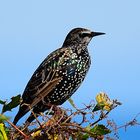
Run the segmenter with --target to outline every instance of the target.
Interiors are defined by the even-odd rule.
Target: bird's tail
[[[22,107],[21,105],[17,114],[14,119],[13,124],[16,125],[20,118],[21,118],[29,111],[29,107],[25,105],[22,105]]]

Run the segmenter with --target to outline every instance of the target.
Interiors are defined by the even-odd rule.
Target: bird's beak
[[[100,35],[104,35],[106,33],[98,32],[91,32],[91,35],[92,37]]]

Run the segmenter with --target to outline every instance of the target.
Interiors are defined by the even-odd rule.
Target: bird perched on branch
[[[66,100],[70,98],[74,92],[78,89],[85,77],[89,69],[91,62],[89,54],[88,49],[87,47],[90,41],[94,36],[102,35],[105,33],[91,31],[87,29],[81,28],[75,28],[69,32],[61,48],[60,48],[49,54],[36,70],[29,81],[26,87],[22,96],[22,101],[20,105],[19,110],[13,122],[15,125],[19,120],[19,119],[32,109],[32,112],[29,117],[26,121],[26,123],[31,123],[35,118],[34,114],[38,115],[40,112],[44,112],[45,111],[51,107],[51,105],[59,105],[63,104]]]

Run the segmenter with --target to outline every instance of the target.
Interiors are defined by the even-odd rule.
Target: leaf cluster
[[[9,118],[2,114],[4,113],[11,110],[19,105],[21,101],[21,96],[19,95],[12,97],[10,102],[8,103],[5,101],[0,100],[0,104],[3,106],[2,109],[0,116],[0,140],[24,140],[22,139],[29,140],[45,140],[43,139],[52,140],[86,140],[90,139],[97,140],[110,139],[112,138],[108,135],[114,131],[114,137],[118,137],[116,134],[116,130],[120,128],[134,125],[139,124],[136,119],[136,117],[131,121],[122,126],[118,127],[116,125],[114,122],[108,119],[108,114],[115,108],[119,105],[121,105],[121,103],[116,100],[112,100],[108,97],[106,93],[100,92],[96,97],[96,103],[94,102],[90,102],[89,104],[82,108],[77,108],[73,100],[69,99],[70,104],[72,105],[73,109],[67,109],[60,107],[54,106],[53,105],[51,109],[55,112],[52,113],[49,109],[49,111],[43,114],[39,114],[42,118],[42,120],[38,120],[38,119],[35,115],[36,121],[32,123],[27,127],[27,124],[26,127],[22,125],[18,127],[9,121],[10,118]],[[29,129],[29,126],[33,126],[33,129]],[[11,127],[6,126],[7,122],[10,126]],[[101,121],[104,120],[104,123]]]

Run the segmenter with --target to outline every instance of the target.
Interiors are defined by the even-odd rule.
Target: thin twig
[[[30,139],[29,138],[29,136],[28,136],[19,129],[18,127],[8,120],[6,120],[8,123],[20,133],[24,136],[26,140]]]
[[[104,119],[109,113],[111,111],[107,111],[104,115],[101,114],[98,120],[97,119],[94,123],[90,124],[90,126],[94,126],[96,124],[100,121]]]
[[[75,132],[79,131],[79,128],[81,132],[87,133],[91,135],[92,136],[93,136],[97,135],[87,129],[80,126],[74,123],[65,123],[61,125],[67,127],[67,129],[69,129]],[[70,128],[70,126],[77,127],[75,128]],[[68,126],[69,126],[69,127],[68,128]]]

